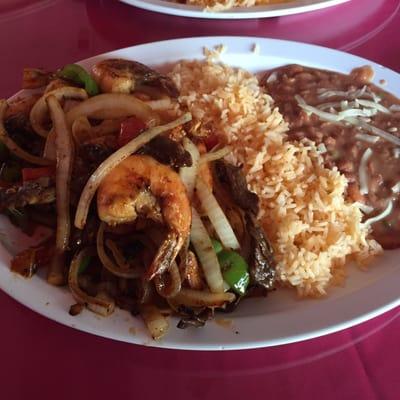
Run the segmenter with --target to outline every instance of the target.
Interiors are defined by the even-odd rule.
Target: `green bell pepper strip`
[[[84,257],[83,258],[79,266],[78,273],[79,274],[84,273],[88,267],[91,261],[92,257],[93,256],[88,255]]]
[[[234,251],[222,250],[217,254],[222,271],[222,274],[225,281],[230,287],[234,291],[242,297],[245,293],[249,284],[250,276],[248,270],[248,264],[241,255]]]
[[[211,239],[212,245],[214,250],[216,254],[219,254],[223,249],[223,248],[222,244],[218,241],[214,239]]]
[[[85,90],[90,96],[94,96],[98,94],[99,90],[98,86],[96,82],[84,68],[77,64],[69,64],[65,66],[61,70],[58,75],[62,78],[64,78],[73,82],[80,85],[84,85]]]

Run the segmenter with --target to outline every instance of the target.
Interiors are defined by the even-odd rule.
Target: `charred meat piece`
[[[192,164],[192,160],[190,154],[185,150],[181,144],[164,136],[160,136],[153,139],[137,153],[142,154],[150,155],[158,161],[163,164],[169,165],[174,168],[186,167],[190,167]]]
[[[8,117],[5,122],[5,128],[10,137],[24,149],[29,150],[30,153],[34,155],[39,156],[43,153],[44,143],[43,139],[39,136],[33,132],[29,119],[29,114],[20,112]]]
[[[0,188],[0,211],[10,208],[22,208],[27,205],[42,204],[47,204],[55,201],[55,187],[45,187],[34,181],[27,182],[20,186],[15,185],[9,188]]]
[[[265,235],[263,229],[258,224],[254,216],[248,213],[246,216],[246,224],[248,233],[251,238],[249,261],[251,284],[256,286],[260,286],[269,290],[273,289],[275,280],[276,273],[275,269],[276,265],[273,254],[273,249]]]
[[[177,323],[177,328],[181,329],[185,329],[189,327],[202,327],[206,324],[207,320],[211,319],[213,315],[213,310],[209,308],[206,308],[198,310],[194,310],[188,307],[182,306],[178,310],[180,315],[182,315],[182,319]]]
[[[252,214],[257,215],[259,208],[259,200],[256,194],[248,190],[247,183],[241,168],[233,165],[221,160],[215,161],[215,170],[217,177],[220,182],[229,192],[234,202],[243,210],[251,212]]]

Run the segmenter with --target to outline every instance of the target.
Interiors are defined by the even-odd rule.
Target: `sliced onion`
[[[48,109],[46,100],[50,96],[54,96],[59,102],[63,99],[71,99],[84,100],[88,98],[88,93],[83,89],[74,87],[64,86],[44,94],[35,104],[31,110],[30,115],[30,122],[34,131],[38,134],[43,137],[47,137],[49,131],[42,126],[46,120]]]
[[[57,285],[64,283],[64,273],[65,265],[62,263],[63,259],[62,254],[64,254],[69,245],[70,231],[71,227],[70,218],[70,183],[73,165],[74,148],[71,133],[66,124],[65,115],[56,97],[52,96],[46,98],[55,133],[55,141],[57,161],[56,168],[56,198],[57,220],[55,255],[49,269],[47,279],[49,283]]]
[[[105,300],[103,296],[98,297],[94,297],[89,295],[82,290],[79,285],[78,281],[79,269],[83,259],[88,256],[94,254],[94,251],[88,248],[86,248],[77,253],[74,257],[72,261],[69,269],[68,280],[68,284],[72,294],[76,301],[81,304],[85,305],[92,311],[103,316],[107,316],[114,311],[115,305],[113,300]]]
[[[207,215],[217,234],[222,243],[225,248],[236,249],[241,248],[235,234],[227,218],[212,192],[204,182],[199,177],[196,182],[196,193],[200,201],[202,207]]]
[[[203,270],[205,278],[212,293],[223,293],[223,278],[217,256],[213,248],[211,240],[201,219],[196,210],[192,207],[192,215],[191,240]]]
[[[367,148],[363,154],[361,158],[359,169],[360,192],[362,195],[368,194],[369,190],[368,185],[368,181],[367,164],[373,152],[370,148]]]
[[[165,298],[173,297],[177,295],[181,289],[181,285],[182,283],[180,273],[176,262],[173,262],[168,270],[160,274],[155,275],[154,280],[154,284],[159,295]]]
[[[90,203],[98,187],[103,179],[111,170],[141,147],[163,132],[170,130],[187,122],[192,118],[190,113],[186,113],[176,120],[164,125],[152,128],[144,132],[135,138],[115,152],[104,161],[101,164],[91,176],[87,182],[81,194],[75,217],[75,226],[82,230],[85,225]]]
[[[154,110],[160,111],[169,109],[170,108],[172,103],[170,98],[163,98],[161,99],[155,100],[151,100],[145,101],[145,105],[146,104],[152,108]]]
[[[234,301],[236,297],[233,293],[229,292],[213,293],[205,291],[201,291],[190,289],[183,288],[177,295],[170,300],[175,304],[180,305],[184,305],[188,307],[221,307],[226,303],[230,303]]]
[[[72,109],[67,114],[67,123],[71,126],[74,121],[81,116],[85,116],[91,118],[104,120],[105,119],[114,119],[128,117],[134,115],[136,116],[145,122],[147,126],[153,126],[159,122],[159,117],[148,105],[134,96],[129,94],[117,93],[110,93],[106,94],[101,94],[88,99]]]
[[[393,201],[391,200],[389,200],[387,205],[383,212],[381,213],[376,216],[369,219],[364,222],[365,225],[368,226],[381,220],[385,218],[390,215],[393,209]]]
[[[106,247],[110,250],[119,268],[124,269],[128,269],[129,265],[126,261],[123,255],[113,240],[107,239],[105,242]]]
[[[191,156],[192,160],[192,165],[189,167],[184,167],[180,168],[179,174],[181,179],[185,186],[188,194],[189,199],[192,197],[195,185],[198,169],[198,164],[200,156],[199,151],[197,147],[189,138],[185,137],[183,140],[183,146],[186,151],[188,151]]]
[[[393,151],[394,158],[396,158],[396,159],[400,158],[400,148],[394,148]]]
[[[140,307],[140,313],[147,328],[149,332],[153,339],[158,340],[162,338],[166,333],[168,331],[169,325],[167,318],[163,316],[158,308],[154,305],[147,304]]]
[[[4,143],[4,144],[10,151],[12,153],[18,157],[32,164],[43,165],[50,165],[54,163],[52,161],[44,158],[35,156],[27,152],[17,145],[11,138],[8,134],[4,126],[4,119],[5,113],[8,107],[8,103],[4,100],[0,100],[0,141]]]
[[[226,156],[232,152],[232,149],[228,146],[227,146],[215,151],[209,152],[201,156],[200,161],[200,163],[205,163],[215,161],[225,157]]]
[[[55,144],[56,136],[54,129],[52,129],[49,133],[46,139],[45,146],[43,152],[43,157],[49,160],[56,162],[56,148]]]
[[[96,243],[98,256],[104,267],[113,274],[121,278],[130,279],[139,278],[142,274],[141,270],[136,269],[123,269],[116,265],[114,262],[107,254],[104,247],[104,232],[105,224],[106,223],[102,222],[99,227],[97,234],[97,238]]]
[[[78,118],[73,122],[73,123],[71,128],[72,134],[76,144],[78,145],[86,141],[87,140],[91,139],[91,125],[87,117],[83,116]]]

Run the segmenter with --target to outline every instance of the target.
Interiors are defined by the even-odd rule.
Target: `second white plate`
[[[216,19],[240,19],[265,18],[289,15],[312,11],[334,6],[350,0],[294,0],[287,3],[255,6],[246,8],[240,7],[221,12],[205,12],[201,7],[184,4],[175,3],[167,0],[119,0],[125,3],[147,10],[172,15],[197,18]]]

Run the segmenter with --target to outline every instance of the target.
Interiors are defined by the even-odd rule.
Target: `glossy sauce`
[[[368,143],[356,137],[359,133],[372,135],[371,133],[352,125],[348,126],[344,123],[326,122],[315,114],[306,113],[298,104],[295,95],[300,95],[307,104],[315,107],[323,104],[348,100],[344,95],[337,95],[321,99],[321,93],[327,89],[346,92],[367,86],[369,94],[361,95],[360,99],[371,100],[371,91],[383,99],[378,103],[388,108],[396,106],[390,114],[379,112],[370,118],[368,123],[400,138],[400,100],[370,82],[374,74],[370,67],[357,68],[348,75],[296,65],[288,65],[267,72],[260,82],[272,97],[289,124],[289,139],[298,140],[306,137],[319,144],[323,143],[327,151],[323,155],[327,167],[331,168],[336,165],[349,181],[347,192],[349,198],[373,207],[373,211],[365,216],[365,219],[378,215],[385,209],[390,198],[393,202],[393,209],[390,215],[372,225],[374,238],[385,248],[400,248],[400,202],[399,195],[390,189],[400,181],[400,160],[396,154],[396,145],[382,138],[375,143]],[[369,194],[361,195],[359,185],[359,172],[360,160],[368,147],[373,151],[367,165]]]

